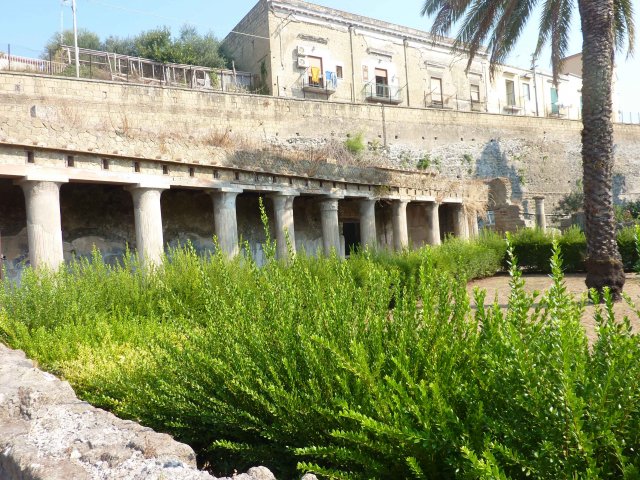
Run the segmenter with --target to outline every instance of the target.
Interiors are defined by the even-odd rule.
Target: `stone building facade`
[[[289,146],[295,138],[313,138],[310,131],[291,132],[286,112],[307,104],[291,105],[262,96],[203,92],[41,76],[23,73],[0,74],[0,234],[10,276],[16,276],[24,265],[56,266],[73,256],[89,256],[94,244],[108,261],[120,259],[127,247],[136,250],[146,262],[158,263],[166,246],[190,242],[199,252],[214,251],[214,235],[222,252],[235,256],[243,244],[260,263],[265,235],[260,219],[259,199],[266,208],[271,236],[277,241],[279,257],[287,256],[287,234],[293,250],[347,255],[351,248],[367,245],[398,249],[438,242],[448,234],[465,237],[478,233],[478,217],[488,193],[482,181],[459,181],[430,170],[412,171],[373,165],[342,150],[332,159],[302,145],[286,150],[275,141],[280,137]]]
[[[237,67],[252,72],[260,78],[265,92],[276,96],[352,102],[383,103],[393,105],[508,114],[578,119],[580,114],[581,77],[574,72],[567,71],[560,76],[558,84],[554,86],[550,72],[500,66],[491,80],[487,53],[480,51],[467,71],[467,56],[462,52],[454,52],[451,39],[435,39],[426,32],[297,0],[259,0],[255,7],[249,12],[223,41],[224,52],[233,59]]]

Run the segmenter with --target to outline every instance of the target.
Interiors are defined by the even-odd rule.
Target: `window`
[[[516,106],[515,87],[514,82],[511,80],[506,80],[505,87],[506,85],[506,95],[507,105],[510,106]]]
[[[308,56],[307,58],[309,62],[308,75],[308,85],[318,87],[323,87],[323,72],[322,59],[319,57]]]
[[[442,82],[441,78],[435,77],[431,77],[430,80],[431,104],[434,105],[443,106],[442,87]]]
[[[530,91],[530,85],[527,83],[523,83],[522,86],[522,93],[524,100],[529,101],[531,100]]]
[[[471,101],[474,102],[480,102],[480,86],[477,84],[471,84],[470,87],[470,91]]]
[[[343,70],[342,66],[336,66],[336,74],[337,78],[342,79],[343,77]]]
[[[374,72],[375,72],[376,94],[377,97],[388,97],[389,95],[388,83],[387,70],[381,69],[376,68]]]
[[[368,67],[369,66],[363,65],[362,70],[363,81],[367,82],[369,80]]]

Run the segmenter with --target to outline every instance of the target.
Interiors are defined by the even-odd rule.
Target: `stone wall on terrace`
[[[9,349],[0,343],[0,478],[8,480],[95,480],[108,478],[115,480],[158,480],[163,479],[184,480],[216,480],[210,474],[197,470],[195,452],[189,446],[175,441],[169,435],[155,432],[132,421],[120,419],[77,398],[69,384],[35,367],[22,351]],[[266,467],[253,467],[246,473],[234,476],[235,480],[276,480]]]
[[[549,214],[559,199],[576,188],[581,177],[580,140],[581,122],[558,119],[499,115],[439,110],[289,99],[252,95],[196,92],[185,90],[49,77],[26,74],[4,73],[0,75],[0,141],[150,159],[150,168],[160,169],[160,162],[199,165],[223,165],[277,171],[336,179],[361,179],[366,183],[438,186],[452,181],[464,186],[468,180],[505,177],[511,180],[513,201],[522,202],[525,212],[533,213],[533,196],[544,195]],[[614,170],[614,195],[617,202],[640,198],[640,173],[636,159],[640,150],[640,127],[633,125],[615,125],[616,159]],[[368,148],[365,155],[355,157],[345,152],[344,140],[361,133]],[[413,169],[420,161],[434,176],[398,171]]]

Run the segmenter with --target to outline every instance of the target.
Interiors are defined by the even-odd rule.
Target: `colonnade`
[[[60,186],[69,179],[61,178],[34,179],[26,177],[16,182],[25,192],[29,254],[32,266],[56,268],[63,262],[63,249],[60,206]],[[138,253],[145,264],[156,264],[160,262],[164,251],[163,228],[160,197],[169,186],[137,184],[126,188],[133,197],[135,231]],[[239,253],[236,202],[238,196],[244,190],[234,187],[223,187],[208,192],[212,199],[214,218],[214,229],[219,248],[231,258]],[[300,194],[296,191],[277,191],[266,194],[273,206],[277,256],[283,260],[289,257],[289,247],[295,251],[294,198]],[[325,254],[341,251],[341,236],[338,212],[340,201],[345,197],[337,195],[318,195],[323,249]],[[358,203],[360,231],[360,242],[363,247],[376,247],[378,235],[376,224],[376,199],[369,197],[354,198]],[[388,199],[391,204],[394,249],[400,250],[409,247],[409,231],[407,217],[407,207],[412,199]],[[448,203],[453,207],[453,232],[455,236],[466,238],[477,234],[477,220],[466,215],[462,203]],[[440,243],[439,203],[432,201],[424,201],[424,220],[427,231],[426,243],[435,245]]]

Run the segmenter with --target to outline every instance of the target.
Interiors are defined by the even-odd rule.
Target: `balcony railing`
[[[327,80],[321,76],[315,81],[309,76],[305,76],[302,80],[302,88],[303,92],[310,93],[323,94],[328,96],[334,94],[337,87],[337,83],[331,79]]]
[[[364,88],[364,97],[366,101],[386,103],[396,105],[402,103],[403,99],[402,91],[403,89],[399,87],[382,84],[368,83]]]

